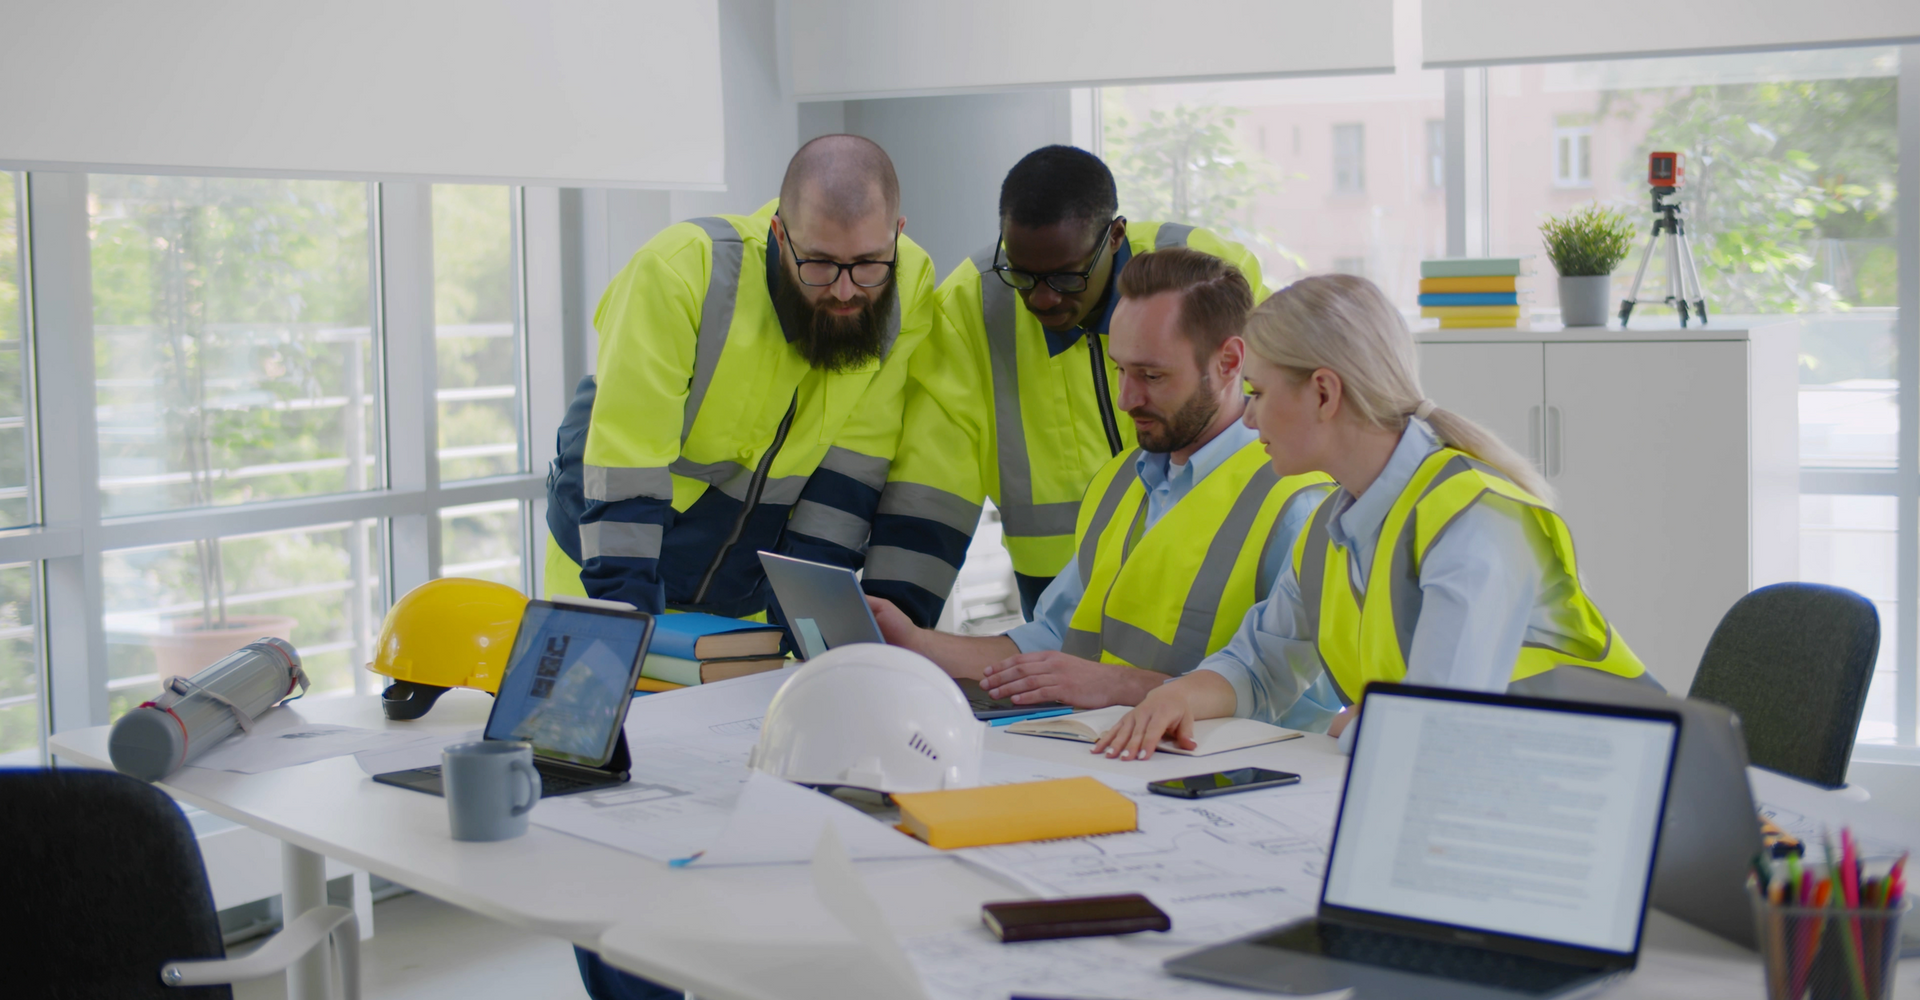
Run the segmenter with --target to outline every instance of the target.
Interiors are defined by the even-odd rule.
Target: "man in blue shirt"
[[[1290,492],[1270,522],[1251,526],[1268,541],[1255,555],[1260,572],[1242,574],[1245,593],[1224,594],[1216,611],[1236,623],[1260,596],[1252,582],[1277,580],[1295,536],[1332,484],[1252,481],[1267,465],[1257,431],[1241,423],[1245,405],[1239,370],[1246,346],[1237,333],[1253,300],[1240,271],[1215,257],[1182,248],[1135,256],[1120,278],[1120,300],[1111,317],[1109,347],[1119,375],[1119,403],[1132,420],[1141,447],[1095,478],[1086,503],[1097,503],[1107,481],[1117,499],[1137,481],[1142,494],[1133,514],[1110,525],[1110,539],[1082,518],[1081,559],[1069,561],[1039,597],[1033,620],[1000,637],[958,636],[917,627],[885,599],[868,598],[887,641],[920,652],[957,677],[979,679],[994,697],[1013,697],[1017,703],[1060,701],[1081,708],[1137,704],[1153,687],[1196,666],[1215,645],[1163,644],[1175,651],[1148,662],[1101,647],[1085,624],[1117,613],[1106,601],[1117,574],[1092,557],[1099,541],[1115,541],[1121,563],[1150,550],[1150,539],[1202,552],[1210,548],[1210,537],[1159,538],[1152,533],[1198,486],[1228,467],[1253,490]],[[1177,615],[1190,590],[1171,579],[1162,599]],[[1092,656],[1073,655],[1067,648],[1092,642]],[[1100,593],[1088,595],[1089,568],[1101,585]],[[1090,599],[1099,613],[1075,616]],[[1328,711],[1337,710],[1338,702],[1327,692]],[[1319,716],[1289,719],[1311,724]]]

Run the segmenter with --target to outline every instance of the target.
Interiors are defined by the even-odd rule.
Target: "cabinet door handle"
[[[1561,410],[1556,406],[1547,406],[1546,411],[1546,475],[1551,478],[1560,476],[1563,469],[1563,420]]]
[[[1543,468],[1542,447],[1541,406],[1534,406],[1529,408],[1528,425],[1528,460],[1538,468]]]

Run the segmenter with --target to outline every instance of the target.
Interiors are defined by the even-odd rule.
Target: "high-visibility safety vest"
[[[1305,610],[1317,623],[1317,647],[1324,666],[1348,703],[1358,701],[1369,681],[1403,681],[1422,599],[1419,576],[1426,554],[1451,522],[1489,494],[1518,504],[1533,517],[1574,588],[1567,604],[1574,633],[1560,648],[1525,643],[1518,654],[1510,680],[1520,681],[1562,666],[1586,667],[1629,678],[1645,674],[1645,667],[1580,587],[1571,532],[1556,512],[1488,466],[1455,449],[1439,448],[1424,460],[1385,517],[1363,595],[1354,594],[1348,552],[1331,541],[1328,530],[1335,504],[1323,503],[1296,542],[1292,560]]]
[[[583,381],[558,433],[558,455],[548,478],[548,592],[624,600],[655,613],[669,607],[743,617],[765,608],[767,589],[756,551],[773,550],[857,568],[900,435],[908,362],[932,328],[934,271],[927,254],[903,235],[898,241],[897,293],[883,358],[848,372],[816,370],[793,348],[774,310],[770,280],[786,280],[769,230],[777,201],[750,215],[701,218],[670,226],[641,248],[603,294],[593,319],[600,338],[596,376]]]
[[[1017,574],[1043,584],[1073,557],[1076,516],[1088,483],[1103,465],[1136,446],[1135,426],[1118,405],[1117,374],[1103,343],[1105,313],[1095,312],[1086,323],[1096,328],[1056,355],[1051,352],[1046,332],[1016,292],[989,271],[996,247],[988,246],[957,266],[941,283],[934,340],[914,360],[903,443],[875,525],[865,578],[872,593],[885,593],[917,619],[937,616],[958,572],[986,497],[999,509],[1004,537]],[[1128,221],[1126,244],[1113,256],[1115,276],[1134,254],[1182,246],[1223,258],[1244,272],[1257,301],[1265,297],[1258,260],[1241,245],[1183,224]]]
[[[1184,674],[1229,641],[1250,608],[1272,588],[1265,559],[1273,535],[1292,505],[1322,500],[1332,480],[1322,472],[1281,478],[1274,472],[1262,445],[1254,440],[1233,453],[1144,531],[1147,490],[1134,468],[1139,448],[1111,460],[1095,474],[1078,511],[1075,534],[1076,558],[1085,590],[1069,624],[1062,651],[1085,659],[1125,664],[1171,675]]]

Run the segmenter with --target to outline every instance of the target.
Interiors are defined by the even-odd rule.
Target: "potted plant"
[[[1611,272],[1628,255],[1635,229],[1622,212],[1593,203],[1558,218],[1548,217],[1541,227],[1548,257],[1559,274],[1558,288],[1563,324],[1569,327],[1607,325]]]

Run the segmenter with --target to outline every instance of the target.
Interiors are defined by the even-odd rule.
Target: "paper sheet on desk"
[[[1161,967],[1162,960],[1187,949],[1169,945],[1159,933],[1145,933],[1114,937],[1027,942],[1012,946],[1000,944],[982,926],[904,939],[902,945],[933,1000],[1005,1000],[1011,993],[1080,998],[1121,998],[1167,1000],[1246,1000],[1261,994],[1169,976]],[[1317,1000],[1336,1000],[1352,995],[1345,991],[1319,995]]]
[[[417,737],[410,733],[309,723],[293,711],[270,711],[258,717],[250,733],[237,733],[192,761],[191,767],[248,774],[255,774],[368,750],[387,749],[406,744]]]
[[[823,828],[833,825],[855,860],[918,857],[939,853],[844,804],[814,791],[745,768],[745,755],[691,741],[634,744],[630,782],[605,790],[543,800],[531,818],[539,825],[668,863],[696,858],[698,866],[807,863]]]
[[[435,765],[442,763],[441,752],[445,747],[457,743],[481,741],[482,730],[436,731],[412,733],[409,743],[360,751],[355,754],[356,762],[365,773],[374,775]]]

